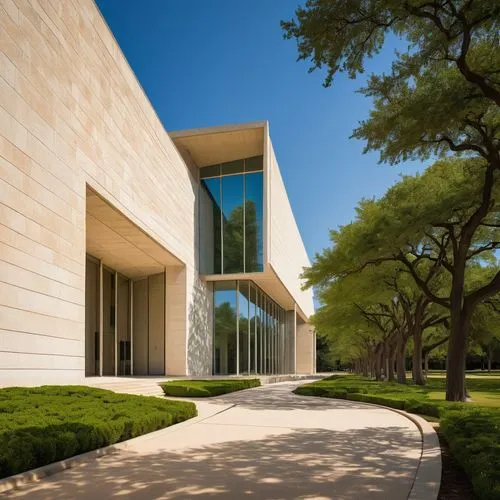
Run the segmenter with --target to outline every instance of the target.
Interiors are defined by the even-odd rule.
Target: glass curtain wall
[[[276,374],[287,373],[289,366],[285,363],[287,346],[293,345],[293,338],[288,338],[293,334],[285,329],[285,311],[251,281],[235,280],[214,282],[214,374],[249,374],[253,373],[270,374]]]
[[[200,238],[200,269],[203,274],[225,274],[263,271],[263,156],[259,156],[201,168],[199,224]]]
[[[215,374],[237,374],[237,350],[238,308],[237,281],[215,282],[214,299],[214,359],[213,368]]]

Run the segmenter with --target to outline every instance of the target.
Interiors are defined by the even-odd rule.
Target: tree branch
[[[404,264],[407,268],[417,284],[429,299],[433,302],[446,308],[450,307],[449,301],[442,297],[435,295],[429,288],[427,283],[420,277],[406,257],[401,253],[398,260]]]
[[[490,282],[486,285],[478,289],[470,294],[464,298],[464,308],[469,307],[471,311],[479,303],[494,295],[500,291],[500,269]]]

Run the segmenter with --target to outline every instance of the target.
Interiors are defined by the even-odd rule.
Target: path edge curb
[[[87,463],[108,455],[114,454],[127,449],[132,442],[134,443],[145,440],[153,439],[160,434],[171,432],[185,426],[190,426],[231,408],[236,405],[227,405],[225,408],[219,409],[212,414],[208,415],[194,417],[179,423],[117,443],[93,450],[77,455],[8,477],[0,479],[0,494],[2,494],[32,482],[35,482],[81,464]]]
[[[327,398],[320,396],[300,396],[305,397],[310,397],[342,401],[346,401],[379,408],[397,413],[411,421],[417,428],[421,434],[422,442],[421,453],[420,458],[410,491],[407,498],[409,500],[437,500],[441,484],[442,467],[441,454],[441,448],[437,434],[433,426],[423,418],[418,415],[409,413],[405,411],[382,405],[363,401],[356,401],[343,398]]]
[[[392,408],[381,406],[404,416],[414,423],[420,431],[422,438],[422,449],[419,463],[412,487],[408,496],[408,500],[437,500],[441,484],[442,468],[441,449],[437,433],[434,427],[426,420],[420,416]]]

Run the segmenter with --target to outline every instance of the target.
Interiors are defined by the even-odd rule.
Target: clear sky
[[[292,17],[298,0],[96,0],[130,64],[156,110],[167,131],[261,120],[269,120],[273,144],[297,222],[310,257],[329,244],[328,231],[352,220],[357,202],[363,197],[381,196],[398,178],[399,173],[413,173],[422,168],[421,163],[408,163],[394,167],[377,164],[379,153],[363,154],[364,142],[348,138],[359,121],[368,116],[371,100],[355,92],[363,83],[364,77],[353,80],[342,74],[337,77],[332,87],[326,89],[321,85],[325,75],[319,72],[307,73],[308,63],[298,61],[295,41],[284,40],[279,22]],[[400,42],[391,39],[380,55],[367,63],[367,72],[388,72],[395,47],[404,48]]]

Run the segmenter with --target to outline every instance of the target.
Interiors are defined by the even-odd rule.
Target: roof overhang
[[[205,275],[201,277],[203,280],[212,282],[217,281],[240,280],[249,280],[253,282],[265,293],[279,305],[286,310],[293,310],[296,306],[297,315],[305,322],[309,322],[308,315],[304,312],[273,269],[269,264],[263,272],[214,275]]]
[[[86,194],[86,252],[102,261],[106,265],[130,278],[137,278],[161,272],[167,267],[174,266],[183,266],[182,262],[150,236],[148,235],[123,214],[87,185]]]
[[[174,143],[181,153],[187,151],[197,166],[201,167],[218,164],[238,159],[247,158],[263,154],[264,146],[265,121],[242,124],[212,127],[171,132],[169,134]]]

